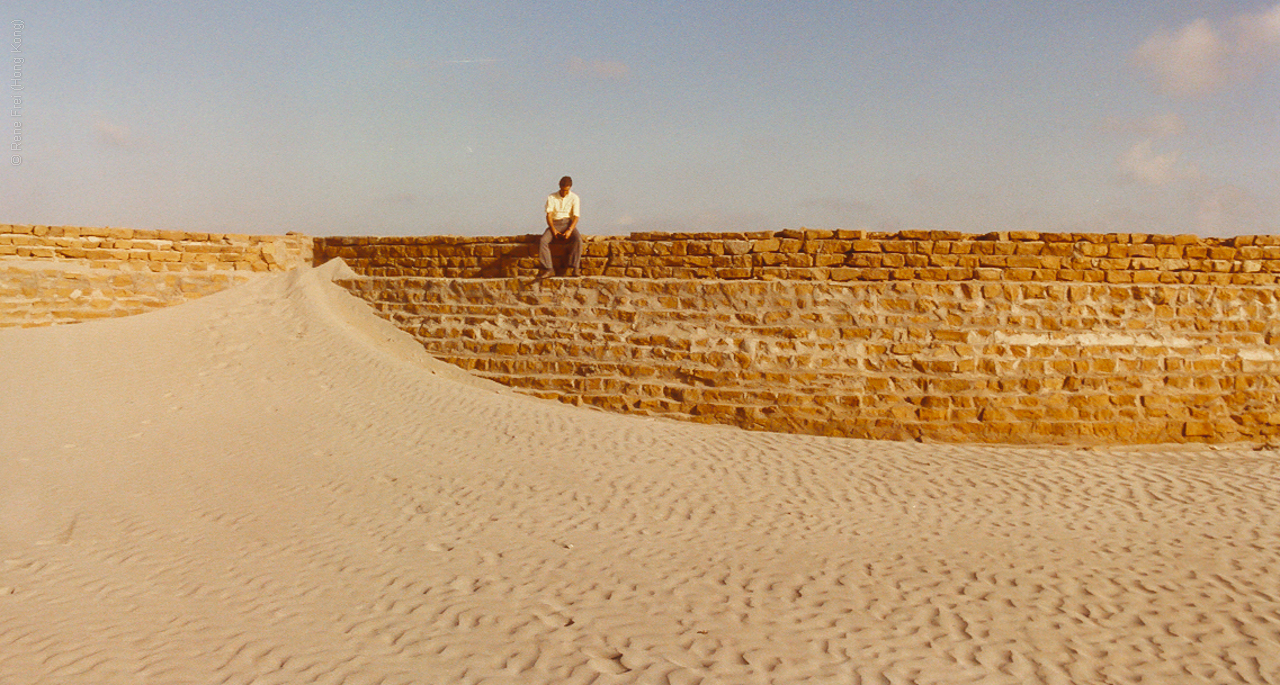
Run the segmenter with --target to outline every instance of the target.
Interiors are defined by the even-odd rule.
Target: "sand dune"
[[[170,310],[73,326],[0,332],[0,683],[166,684],[249,683],[1280,683],[1280,463],[1274,453],[1180,448],[1077,450],[884,443],[769,434],[612,415],[522,397],[438,363],[327,280],[335,266],[271,276]]]

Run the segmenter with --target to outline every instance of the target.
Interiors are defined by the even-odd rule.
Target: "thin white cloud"
[[[1158,139],[1183,135],[1186,131],[1186,122],[1178,113],[1166,113],[1166,114],[1136,119],[1110,118],[1104,120],[1099,124],[1098,129],[1104,132],[1140,136],[1153,139]]]
[[[1197,178],[1200,174],[1194,164],[1185,164],[1180,162],[1181,153],[1175,150],[1161,154],[1155,151],[1155,140],[1148,138],[1133,145],[1119,158],[1118,162],[1121,174],[1125,180],[1151,186],[1164,186],[1179,181]]]
[[[1170,140],[1183,136],[1187,131],[1186,121],[1178,113],[1167,113],[1160,115],[1135,119],[1112,118],[1102,121],[1098,128],[1105,132],[1119,134],[1135,140],[1118,158],[1117,162],[1120,178],[1127,183],[1135,183],[1151,187],[1165,186],[1181,181],[1200,178],[1200,172],[1194,164],[1183,162],[1181,150],[1171,149]]]
[[[1178,97],[1199,97],[1221,90],[1232,84],[1246,80],[1256,72],[1280,62],[1280,4],[1264,12],[1239,14],[1220,27],[1206,19],[1196,19],[1175,32],[1161,30],[1146,40],[1133,54],[1133,63],[1154,79],[1159,92]]]
[[[1177,96],[1195,96],[1218,90],[1227,80],[1226,66],[1227,46],[1218,32],[1208,20],[1198,19],[1175,33],[1161,32],[1148,39],[1135,53],[1135,61],[1155,79],[1161,92]]]
[[[1268,11],[1243,15],[1236,18],[1234,29],[1238,35],[1238,49],[1246,54],[1275,58],[1280,58],[1280,3]]]
[[[128,126],[121,125],[102,119],[98,119],[93,122],[93,130],[99,142],[112,147],[130,147],[136,142]]]
[[[629,68],[621,62],[596,60],[587,61],[578,57],[574,57],[569,60],[567,67],[571,73],[603,79],[610,80],[625,78],[629,73]]]

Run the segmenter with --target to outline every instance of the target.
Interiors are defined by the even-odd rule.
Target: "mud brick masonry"
[[[242,244],[249,260],[219,262],[227,275],[282,268],[301,261],[341,258],[361,277],[341,283],[439,357],[475,373],[544,397],[612,410],[761,429],[856,437],[1012,443],[1277,442],[1280,429],[1280,235],[1219,239],[1166,235],[805,231],[695,234],[638,233],[623,237],[589,237],[583,257],[584,278],[536,281],[536,237],[305,238],[203,238],[211,244]],[[3,242],[28,227],[0,227],[0,260],[10,244],[26,266],[56,258],[23,254],[35,245]],[[95,270],[122,271],[130,260],[101,260]]]

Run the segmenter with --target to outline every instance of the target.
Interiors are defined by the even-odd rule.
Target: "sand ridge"
[[[179,307],[78,326],[0,331],[0,613],[0,683],[1280,683],[1280,463],[1272,452],[1171,449],[1079,450],[886,443],[760,433],[615,415],[526,398],[432,360],[414,343],[330,282],[342,265],[273,275]]]

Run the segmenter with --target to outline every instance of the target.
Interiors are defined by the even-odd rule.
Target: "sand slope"
[[[441,365],[326,279],[333,267],[276,275],[188,304],[135,317],[44,329],[0,331],[0,684],[367,683],[1280,683],[1280,463],[1274,453],[1171,449],[1093,451],[920,445],[787,436],[609,415],[521,397]]]

